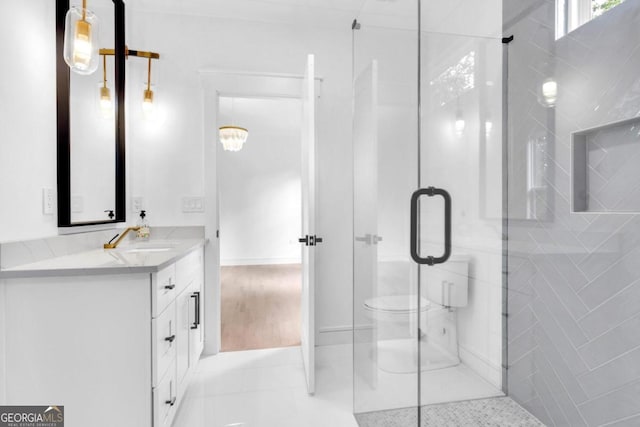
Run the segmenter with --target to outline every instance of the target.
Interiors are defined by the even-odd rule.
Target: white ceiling
[[[369,27],[379,27],[414,30],[417,28],[418,0],[126,0],[127,8],[136,11],[204,16],[252,21],[342,28],[349,29],[354,18]],[[422,2],[422,31],[483,36],[500,36],[502,21],[502,0],[431,0]],[[544,0],[512,0],[512,3],[534,3]]]
[[[128,10],[144,11],[162,13],[170,13],[240,19],[252,21],[284,23],[292,24],[297,22],[305,25],[338,26],[342,27],[351,23],[358,15],[364,3],[368,1],[386,2],[390,0],[127,0],[126,4]]]

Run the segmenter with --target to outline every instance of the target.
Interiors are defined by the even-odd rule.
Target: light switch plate
[[[182,197],[182,211],[186,213],[201,213],[205,211],[204,206],[204,198],[200,197]]]
[[[43,198],[43,214],[50,215],[54,214],[55,196],[55,191],[50,188],[43,188],[42,192]]]

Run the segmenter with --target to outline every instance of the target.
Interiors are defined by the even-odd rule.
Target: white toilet
[[[451,256],[446,263],[430,267],[425,266],[421,270],[421,298],[419,306],[422,337],[420,341],[421,370],[431,370],[454,366],[460,363],[458,352],[457,329],[457,308],[466,306],[468,299],[468,270],[469,258],[463,255]],[[417,371],[417,346],[416,327],[418,307],[417,295],[386,295],[367,299],[363,305],[368,315],[373,320],[377,330],[377,364],[381,370],[393,373],[409,373]]]

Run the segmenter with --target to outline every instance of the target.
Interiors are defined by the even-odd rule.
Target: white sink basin
[[[124,253],[149,253],[164,252],[172,250],[178,245],[170,242],[158,242],[156,243],[140,243],[129,246],[118,247],[118,251]]]
[[[134,248],[122,249],[121,252],[130,253],[145,253],[162,252],[169,251],[173,249],[172,247],[152,247],[148,248]]]

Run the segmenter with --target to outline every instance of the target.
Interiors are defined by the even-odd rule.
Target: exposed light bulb
[[[113,105],[112,103],[110,91],[108,87],[100,87],[100,108],[104,116],[106,117],[110,116],[112,109]]]
[[[91,35],[91,26],[88,22],[80,20],[76,22],[76,26],[75,31],[73,47],[73,64],[80,69],[86,69],[90,66],[92,50]]]
[[[143,102],[142,104],[143,114],[148,118],[152,117],[155,109],[154,102],[154,94],[152,90],[146,89],[144,92]]]

